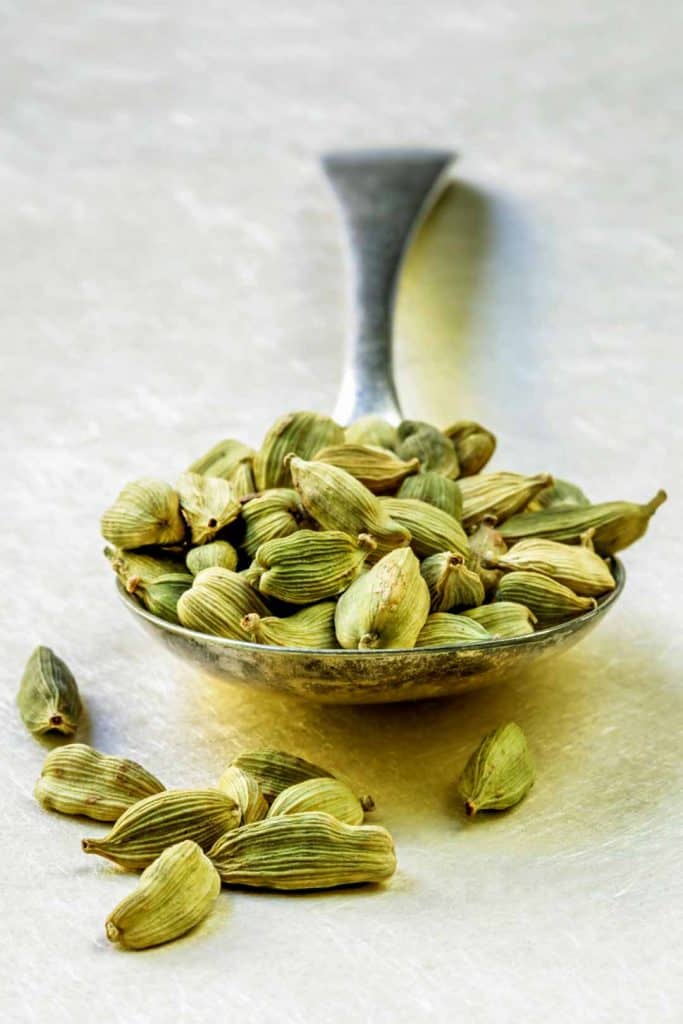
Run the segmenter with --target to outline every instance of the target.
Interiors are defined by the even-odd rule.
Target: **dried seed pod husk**
[[[459,781],[459,791],[465,802],[466,813],[471,816],[480,811],[505,810],[519,803],[532,787],[535,780],[535,767],[524,733],[515,723],[511,722],[494,730],[484,737],[469,759]]]
[[[259,547],[268,541],[291,535],[300,529],[311,525],[297,491],[290,488],[274,488],[263,492],[242,505],[242,518],[245,524],[245,530],[242,546],[250,558],[254,557]]]
[[[283,647],[326,649],[338,648],[334,624],[336,605],[332,600],[306,607],[292,615],[282,618],[274,616],[261,617],[253,613],[244,617],[241,624],[245,630],[250,633],[253,641],[258,643]]]
[[[398,433],[396,427],[383,418],[376,416],[366,416],[358,419],[348,426],[345,431],[345,439],[347,443],[352,444],[373,445],[395,451],[399,441]]]
[[[579,615],[596,607],[597,601],[592,597],[583,597],[576,594],[568,587],[547,576],[535,572],[515,571],[505,575],[498,586],[497,597],[502,601],[511,601],[523,604],[532,611],[541,626],[564,620]]]
[[[490,604],[486,604],[464,611],[463,615],[477,622],[486,629],[491,636],[498,639],[513,638],[533,633],[537,619],[533,612],[526,606],[517,602],[500,600]]]
[[[442,432],[430,424],[420,421],[411,421],[405,420],[398,427],[399,442],[396,451],[401,458],[407,460],[417,457],[422,471],[432,471],[452,479],[458,478],[460,471],[458,458],[452,443]]]
[[[479,473],[492,457],[496,447],[496,438],[494,434],[478,423],[471,421],[458,421],[445,429],[443,433],[452,443],[458,458],[461,476],[469,476]]]
[[[398,491],[396,497],[403,499],[417,499],[440,509],[460,522],[462,515],[462,497],[457,482],[432,471],[427,471],[416,474],[405,479]]]
[[[387,554],[366,573],[358,578],[338,600],[335,618],[335,627],[338,641],[343,648],[364,650],[368,649],[407,648],[413,647],[418,635],[428,616],[430,600],[427,585],[421,575],[418,560],[409,548],[401,548]]]
[[[143,949],[162,944],[180,937],[201,922],[213,908],[221,889],[221,878],[212,863],[199,846],[191,840],[185,840],[167,848],[143,871],[135,890],[121,901],[108,916],[105,926],[106,938],[129,949]]]
[[[237,570],[238,556],[236,549],[228,542],[224,540],[218,540],[190,549],[186,556],[186,566],[190,573],[195,576],[204,569],[218,567],[233,571]]]
[[[596,551],[603,556],[612,555],[638,540],[646,531],[650,518],[666,499],[666,492],[660,489],[651,501],[643,505],[626,502],[610,502],[584,507],[546,510],[513,517],[501,526],[501,532],[509,544],[530,537],[541,537],[567,543],[579,542],[582,533],[594,529],[593,542]]]
[[[463,523],[467,529],[473,527],[486,516],[493,516],[499,522],[508,518],[525,507],[537,493],[553,484],[553,477],[545,473],[528,477],[520,474],[507,472],[494,472],[467,477],[458,481],[463,499]]]
[[[484,516],[469,537],[469,543],[470,551],[480,559],[482,566],[487,567],[497,564],[499,558],[507,552],[508,546],[500,531],[496,529],[496,521],[494,516]]]
[[[365,811],[375,806],[371,798],[359,799],[346,783],[330,777],[322,777],[302,781],[286,789],[276,797],[268,812],[268,817],[297,814],[314,811],[324,812],[349,825],[359,825],[363,823]]]
[[[421,563],[420,570],[429,590],[431,612],[446,612],[455,607],[466,608],[481,605],[485,597],[484,587],[479,574],[466,566],[462,555],[447,550],[427,557]]]
[[[548,576],[569,588],[577,595],[596,597],[608,592],[617,585],[605,561],[591,549],[584,545],[570,545],[541,538],[530,538],[518,542],[504,555],[500,556],[497,563],[499,567],[508,570],[524,570]]]
[[[206,851],[224,833],[239,826],[241,812],[235,800],[216,789],[200,790],[167,790],[148,797],[132,805],[120,816],[106,837],[81,840],[84,852],[97,854],[110,860],[126,870],[138,870],[151,864],[166,848],[189,838]]]
[[[390,450],[375,446],[345,443],[347,444],[326,447],[315,454],[313,460],[336,466],[344,470],[365,485],[374,494],[393,493],[405,478],[418,472],[419,460],[415,458],[406,461],[401,459]]]
[[[438,612],[430,614],[418,636],[415,647],[419,648],[478,642],[491,639],[491,635],[481,624],[470,618],[460,615],[443,612]]]
[[[417,556],[423,558],[447,550],[466,556],[469,552],[468,539],[460,523],[441,509],[418,499],[383,497],[379,499],[385,512],[394,521],[411,534],[411,546]]]
[[[149,584],[163,575],[170,573],[184,573],[186,569],[182,559],[172,557],[161,552],[152,555],[139,551],[128,551],[108,546],[104,548],[104,553],[117,576],[125,587],[132,576],[138,578],[145,584]]]
[[[251,640],[250,634],[241,626],[242,618],[252,612],[264,617],[270,613],[257,593],[241,575],[231,571],[217,567],[203,570],[195,576],[192,587],[183,594],[178,602],[177,611],[180,622],[186,627],[202,632],[239,640]]]
[[[47,809],[70,815],[79,815],[102,821],[116,821],[126,809],[146,797],[164,790],[163,784],[139,764],[129,759],[103,754],[85,744],[73,743],[56,749],[48,754],[34,792],[36,799]]]
[[[228,766],[224,771],[218,781],[217,788],[222,792],[233,798],[240,808],[241,814],[241,824],[246,824],[266,818],[268,810],[268,805],[257,779],[233,764]]]
[[[218,442],[202,456],[197,459],[188,467],[187,472],[229,479],[238,465],[246,460],[252,459],[255,454],[253,449],[239,440],[231,439],[225,439]]]
[[[235,497],[240,501],[255,494],[257,490],[253,469],[253,458],[248,458],[239,462],[231,472],[227,478],[230,483]]]
[[[186,473],[179,478],[178,487],[182,512],[190,528],[192,545],[200,545],[211,541],[221,529],[236,519],[241,512],[241,505],[228,481],[222,478],[193,473]]]
[[[281,815],[245,826],[220,838],[208,853],[225,884],[284,890],[322,889],[357,884],[383,882],[395,872],[396,860],[392,837],[383,827],[372,825],[350,826],[323,812],[307,812],[289,815]]]
[[[262,593],[296,605],[308,604],[336,596],[345,590],[362,572],[367,558],[377,548],[374,539],[365,533],[355,538],[336,530],[321,531],[301,530],[289,536],[266,542],[259,548],[247,574],[249,583]]]
[[[129,593],[134,594],[148,611],[157,616],[171,622],[178,622],[177,608],[178,600],[193,585],[193,576],[189,573],[164,574],[149,582],[145,582],[142,578],[134,576],[129,577],[126,588]]]
[[[271,488],[287,488],[292,486],[292,478],[289,464],[284,462],[286,454],[293,453],[306,460],[312,458],[316,452],[328,446],[343,444],[345,439],[343,429],[332,418],[313,412],[295,412],[280,417],[267,432],[261,447],[254,459],[254,475],[259,492]]]
[[[294,484],[309,515],[325,530],[338,530],[355,537],[362,533],[370,534],[377,543],[376,559],[391,549],[406,546],[410,540],[409,532],[391,519],[381,504],[382,499],[377,497],[355,478],[338,467],[319,462],[309,461],[294,456],[288,459]]]
[[[183,541],[186,531],[185,522],[181,514],[179,494],[168,483],[150,478],[143,478],[126,484],[111,507],[104,512],[101,519],[101,532],[106,540],[122,549],[138,548],[153,545],[174,545]]]
[[[74,677],[65,662],[46,646],[37,646],[27,661],[17,696],[17,703],[22,720],[29,731],[37,735],[53,731],[69,735],[76,731],[82,708],[78,687]]]
[[[271,803],[278,794],[289,787],[306,779],[325,777],[335,777],[332,773],[318,765],[300,757],[276,749],[262,749],[243,753],[233,760],[232,765],[252,776],[257,780],[267,801]]]
[[[553,485],[538,493],[525,509],[526,512],[536,511],[552,508],[556,509],[561,508],[587,507],[592,503],[577,485],[555,477]]]

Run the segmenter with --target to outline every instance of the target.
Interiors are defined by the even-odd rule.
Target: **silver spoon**
[[[147,611],[118,583],[120,597],[139,622],[176,653],[212,674],[256,686],[270,687],[322,703],[383,703],[446,696],[506,679],[535,662],[566,650],[587,634],[614,603],[623,589],[626,575],[619,559],[611,560],[617,587],[590,611],[574,619],[520,638],[489,640],[448,647],[367,651],[280,648],[210,636],[162,620]],[[325,156],[322,163],[335,191],[347,224],[353,266],[355,323],[347,348],[345,370],[334,418],[345,424],[362,415],[377,414],[397,423],[401,416],[392,373],[391,329],[395,289],[401,262],[412,234],[437,192],[453,157],[452,153],[420,150],[347,152]]]

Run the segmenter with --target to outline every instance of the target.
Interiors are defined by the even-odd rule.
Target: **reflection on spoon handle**
[[[344,373],[334,418],[344,426],[360,416],[373,414],[382,416],[396,424],[402,417],[393,379],[392,358],[392,324],[395,290],[401,261],[412,231],[437,189],[437,181],[455,157],[451,152],[407,149],[403,150],[361,150],[327,154],[323,158],[323,165],[337,196],[347,226],[353,270],[354,321],[347,345]]]

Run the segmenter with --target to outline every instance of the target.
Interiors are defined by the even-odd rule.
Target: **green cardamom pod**
[[[530,538],[518,542],[505,554],[500,556],[497,563],[499,567],[509,570],[523,570],[541,574],[547,576],[568,587],[577,595],[596,597],[606,593],[617,585],[605,561],[591,549],[583,545],[571,545],[541,538]]]
[[[242,625],[256,643],[285,647],[323,649],[338,649],[334,624],[336,606],[333,601],[327,601],[307,607],[292,615],[282,618],[274,616],[261,617],[257,614],[251,613],[243,618]]]
[[[73,743],[56,749],[48,754],[34,792],[36,799],[47,809],[70,815],[80,815],[103,821],[116,821],[126,809],[146,797],[164,790],[163,784],[136,762],[124,758],[105,755],[85,744]]]
[[[216,787],[236,801],[241,811],[241,824],[246,824],[266,818],[268,810],[268,805],[257,779],[240,768],[234,765],[229,765],[222,774]]]
[[[166,556],[160,557],[144,554],[137,551],[128,551],[107,546],[103,550],[112,568],[123,585],[127,586],[128,582],[131,577],[139,578],[146,586],[163,575],[169,574],[184,573],[186,567],[181,560]]]
[[[324,777],[334,777],[332,773],[316,764],[286,752],[272,749],[265,749],[243,753],[233,760],[232,765],[257,779],[266,800],[271,803],[279,793],[291,786],[306,779]]]
[[[583,507],[544,510],[513,517],[501,526],[501,532],[509,544],[530,537],[541,537],[567,543],[577,542],[587,530],[594,529],[593,543],[597,552],[603,556],[612,555],[638,540],[646,531],[650,518],[666,499],[666,491],[660,490],[648,504],[639,505],[628,502],[611,502]]]
[[[418,472],[419,460],[415,458],[406,461],[401,459],[390,450],[375,446],[345,443],[347,444],[326,447],[315,454],[313,461],[326,463],[344,470],[365,485],[373,494],[392,493],[405,478]]]
[[[235,498],[241,501],[254,495],[257,491],[253,468],[253,458],[250,457],[240,461],[230,473],[227,479],[231,485]]]
[[[217,540],[189,550],[186,557],[186,567],[194,577],[205,568],[219,567],[232,571],[237,570],[238,556],[236,549],[228,542],[223,540]]]
[[[259,492],[271,488],[290,487],[292,481],[290,467],[284,460],[286,455],[293,453],[304,459],[310,459],[318,451],[326,446],[344,444],[344,430],[329,417],[312,412],[297,412],[281,416],[267,432],[261,447],[254,460],[254,475]]]
[[[122,549],[137,548],[152,545],[173,545],[182,542],[185,536],[185,523],[180,511],[180,499],[178,493],[165,482],[149,478],[144,478],[128,484],[122,489],[113,505],[101,517],[101,532],[106,540]]]
[[[359,825],[363,822],[365,812],[374,809],[374,802],[371,797],[358,798],[350,788],[342,780],[326,777],[304,780],[286,789],[276,797],[268,812],[268,817],[297,814],[314,811],[324,812],[349,825]]]
[[[489,461],[496,448],[496,439],[495,435],[479,424],[471,421],[458,421],[443,431],[444,435],[451,441],[456,452],[460,468],[460,476],[469,476],[479,473]]]
[[[211,862],[199,846],[191,840],[185,840],[167,848],[143,871],[135,890],[121,901],[106,919],[105,929],[108,940],[129,949],[142,949],[166,943],[183,935],[206,918],[217,900],[221,887],[220,876]]]
[[[491,638],[491,634],[479,623],[462,615],[458,615],[444,612],[430,614],[418,636],[415,646],[419,648],[449,645],[484,641]]]
[[[467,529],[473,527],[486,516],[492,516],[499,522],[522,510],[536,494],[553,484],[553,477],[545,473],[528,477],[516,473],[504,472],[496,472],[475,475],[461,479],[459,485],[463,499],[463,523]]]
[[[396,451],[401,458],[407,460],[417,457],[422,471],[433,471],[452,479],[459,477],[460,469],[457,454],[452,443],[442,432],[430,424],[420,421],[405,420],[398,427],[399,442]]]
[[[31,733],[38,734],[54,731],[72,735],[76,730],[82,709],[78,688],[73,675],[67,665],[48,647],[38,646],[28,659],[17,696],[17,703],[22,720]]]
[[[372,825],[350,826],[323,812],[308,812],[269,818],[243,827],[220,838],[209,852],[209,856],[225,884],[284,890],[322,889],[357,884],[383,882],[395,872],[396,860],[393,842],[389,833],[383,827]]]
[[[339,531],[332,530],[322,531],[301,530],[289,536],[266,542],[258,550],[247,575],[248,582],[262,593],[293,604],[308,604],[336,596],[346,589],[362,572],[368,555],[377,548],[372,536],[361,533],[357,539]]]
[[[270,613],[257,593],[242,576],[232,571],[217,567],[203,570],[195,576],[192,587],[180,597],[177,607],[178,617],[182,625],[197,631],[238,640],[251,640],[251,635],[240,625],[244,616],[254,612],[265,617]]]
[[[498,587],[497,596],[501,601],[511,601],[523,604],[532,611],[541,626],[553,623],[582,614],[596,607],[597,602],[594,597],[583,597],[576,594],[568,587],[547,576],[535,572],[515,571],[504,576]]]
[[[457,482],[432,471],[426,471],[406,478],[397,493],[398,498],[417,499],[440,509],[460,522],[462,517],[462,496]]]
[[[245,526],[245,531],[242,546],[250,558],[254,557],[259,547],[268,541],[291,535],[301,528],[311,525],[298,493],[290,488],[275,488],[265,491],[242,505],[242,516]]]
[[[553,485],[539,492],[536,496],[526,507],[525,512],[538,511],[545,509],[572,508],[589,506],[591,502],[577,485],[556,477]]]
[[[471,816],[480,811],[505,810],[519,803],[531,788],[535,780],[535,768],[524,733],[515,723],[511,722],[496,729],[485,736],[469,759],[459,781],[459,791],[464,800],[467,814]]]
[[[193,576],[188,573],[172,573],[159,576],[150,582],[146,582],[140,577],[133,576],[129,577],[126,588],[129,593],[134,594],[148,611],[161,618],[175,623],[179,621],[177,613],[178,599],[193,585]]]
[[[212,540],[219,530],[235,520],[240,514],[241,506],[233,491],[231,484],[225,479],[193,473],[185,473],[179,478],[178,487],[182,512],[190,528],[192,545],[200,545]]]
[[[352,444],[373,445],[395,451],[399,441],[397,429],[385,419],[377,416],[366,416],[358,419],[348,426],[345,431],[345,442]]]
[[[81,840],[84,852],[97,854],[110,860],[127,870],[136,870],[147,867],[168,847],[189,838],[206,851],[224,833],[239,826],[241,812],[235,800],[216,789],[201,790],[169,790],[152,795],[132,805],[120,816],[106,837]]]
[[[461,614],[475,621],[487,630],[490,635],[498,639],[513,638],[533,633],[537,618],[530,609],[524,605],[517,602],[499,600],[491,604],[486,604],[467,610]]]
[[[481,605],[485,597],[484,587],[479,575],[466,566],[462,555],[447,550],[424,558],[419,569],[429,589],[431,613],[446,612],[455,607],[466,608]]]
[[[421,575],[419,562],[410,548],[401,548],[387,554],[366,573],[358,578],[338,600],[335,618],[335,627],[339,644],[345,649],[412,648],[429,614],[430,599],[428,587]]]
[[[418,499],[383,497],[379,500],[386,514],[409,533],[411,537],[411,548],[420,559],[446,550],[465,556],[469,553],[468,539],[460,523],[441,509]]]
[[[469,537],[469,544],[471,553],[477,556],[484,567],[495,566],[500,558],[506,554],[508,546],[500,531],[496,529],[496,519],[492,516],[484,516]]]
[[[216,444],[208,451],[189,466],[186,472],[212,476],[228,479],[240,463],[253,457],[255,453],[251,448],[239,440],[225,439]]]

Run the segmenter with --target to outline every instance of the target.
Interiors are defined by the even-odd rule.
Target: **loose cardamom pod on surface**
[[[242,815],[241,824],[246,824],[265,818],[268,812],[268,803],[265,798],[258,780],[254,777],[235,765],[229,765],[224,771],[218,781],[217,786],[219,790],[235,800],[239,807]]]
[[[289,787],[303,780],[322,777],[334,777],[332,773],[321,767],[300,757],[276,749],[262,749],[243,753],[234,759],[231,765],[256,778],[267,801],[271,803],[278,794]]]
[[[313,811],[324,812],[349,825],[359,825],[363,823],[365,811],[375,808],[371,797],[359,799],[345,783],[337,779],[324,777],[302,781],[286,789],[275,798],[268,812],[268,817],[296,814]]]
[[[471,817],[479,811],[505,810],[520,802],[535,783],[535,767],[523,732],[516,723],[511,722],[492,731],[485,737],[470,757],[459,781],[459,791],[464,800],[467,814]]]
[[[35,734],[41,734],[53,731],[72,735],[76,730],[82,709],[78,688],[73,675],[67,665],[49,647],[39,646],[33,651],[26,665],[17,696],[17,703],[22,720],[29,731]]]

